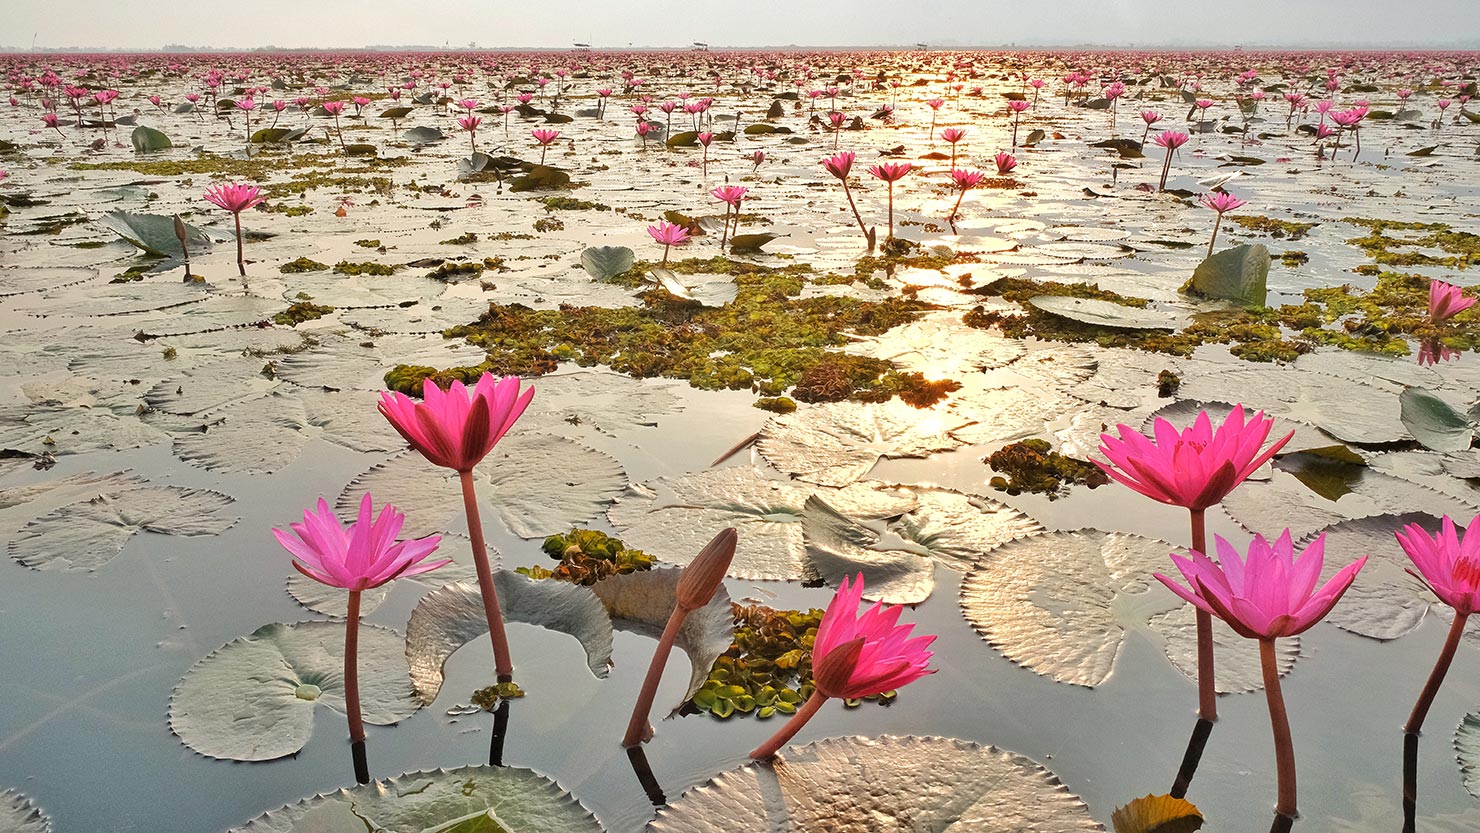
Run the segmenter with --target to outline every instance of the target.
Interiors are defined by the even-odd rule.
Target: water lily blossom
[[[362,784],[370,782],[364,744],[365,732],[358,687],[357,652],[361,592],[381,586],[395,578],[426,573],[449,564],[450,560],[427,561],[441,541],[438,536],[396,542],[406,517],[388,504],[373,518],[373,497],[368,493],[362,497],[356,521],[344,527],[322,497],[314,510],[305,510],[302,523],[289,524],[290,533],[274,527],[273,536],[294,558],[292,566],[305,576],[325,585],[349,590],[344,659],[344,694],[357,781]]]
[[[1245,205],[1245,201],[1225,191],[1218,191],[1210,194],[1205,194],[1199,198],[1199,204],[1216,212],[1215,224],[1208,247],[1208,256],[1211,257],[1222,217],[1226,212],[1234,210]]]
[[[549,146],[559,138],[560,132],[555,130],[547,129],[534,129],[530,133],[538,143],[541,151],[540,164],[544,166],[546,152]]]
[[[535,393],[532,386],[521,392],[519,378],[511,376],[500,378],[484,373],[470,391],[459,381],[453,381],[445,392],[429,379],[423,383],[423,402],[416,402],[402,392],[382,392],[378,410],[412,447],[433,464],[458,472],[474,562],[500,681],[512,680],[512,664],[480,519],[472,469],[487,456],[527,408]]]
[[[822,164],[826,171],[840,181],[850,208],[868,245],[868,251],[873,252],[875,240],[875,232],[867,227],[862,219],[852,195],[848,180],[851,170],[856,158],[855,154],[850,151],[844,151],[822,160]]]
[[[215,185],[204,193],[204,199],[232,213],[234,218],[238,253],[238,263],[241,276],[245,276],[243,244],[240,216],[243,211],[250,209],[265,201],[256,185],[239,183]]]
[[[738,229],[738,218],[741,205],[749,190],[743,186],[725,185],[712,189],[710,193],[712,197],[726,205],[726,212],[720,245],[722,252],[728,239],[730,227],[730,218],[733,213],[735,217],[735,225]]]
[[[861,614],[857,613],[864,591],[864,580],[860,573],[852,583],[846,577],[835,594],[818,626],[812,649],[814,693],[777,734],[750,754],[753,759],[764,760],[773,757],[819,709],[828,698],[857,699],[897,689],[934,672],[928,666],[933,654],[929,649],[935,635],[912,636],[913,625],[898,625],[902,606],[878,603]]]
[[[1407,571],[1426,585],[1439,601],[1453,609],[1455,614],[1445,644],[1404,728],[1407,734],[1417,735],[1453,660],[1469,618],[1480,606],[1480,526],[1480,517],[1474,518],[1462,534],[1451,519],[1445,515],[1438,535],[1431,535],[1418,524],[1409,524],[1394,535],[1414,566]]]
[[[664,245],[664,253],[661,265],[665,267],[668,259],[670,247],[685,244],[689,238],[689,233],[686,228],[680,225],[663,221],[654,226],[648,226],[647,231],[654,241]]]
[[[959,192],[957,200],[947,220],[953,223],[966,192],[980,183],[985,177],[985,173],[978,170],[952,169],[951,174],[954,183]]]
[[[1474,305],[1478,299],[1464,296],[1460,287],[1440,280],[1430,280],[1429,307],[1430,324],[1439,325]]]
[[[1154,577],[1203,613],[1217,616],[1243,637],[1259,640],[1262,672],[1275,743],[1278,790],[1276,813],[1291,819],[1297,814],[1295,762],[1288,719],[1281,691],[1275,639],[1301,634],[1326,616],[1352,584],[1367,560],[1365,556],[1339,569],[1325,584],[1319,584],[1324,560],[1324,533],[1312,541],[1297,557],[1290,532],[1287,528],[1273,544],[1257,534],[1244,557],[1222,537],[1215,537],[1218,561],[1195,549],[1188,558],[1173,554],[1172,558],[1190,589],[1159,573]]]
[[[1161,174],[1158,190],[1165,191],[1166,183],[1169,172],[1173,153],[1180,147],[1188,142],[1190,137],[1187,133],[1173,130],[1160,131],[1153,139],[1154,143],[1166,149],[1166,154]]]
[[[913,166],[905,161],[897,163],[883,163],[871,166],[868,170],[871,175],[886,182],[888,186],[888,239],[892,240],[894,236],[893,208],[894,202],[894,183],[902,179],[911,172]]]
[[[1124,424],[1117,426],[1118,437],[1102,433],[1100,450],[1108,462],[1092,461],[1109,477],[1158,502],[1188,509],[1190,517],[1192,550],[1204,553],[1206,546],[1205,510],[1223,500],[1229,493],[1278,452],[1295,435],[1293,431],[1264,449],[1275,420],[1259,412],[1246,421],[1242,405],[1235,407],[1215,431],[1207,411],[1199,413],[1192,426],[1180,432],[1169,422],[1159,417],[1154,424],[1154,441]],[[1199,715],[1213,721],[1217,713],[1214,680],[1211,616],[1200,608],[1197,615]]]

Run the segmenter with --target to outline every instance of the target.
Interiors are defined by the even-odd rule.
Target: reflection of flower
[[[1417,360],[1420,365],[1434,365],[1441,361],[1447,362],[1459,355],[1459,351],[1450,348],[1445,345],[1437,338],[1421,340]]]

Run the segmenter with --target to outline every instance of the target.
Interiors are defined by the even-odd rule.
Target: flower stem
[[[1221,212],[1216,215],[1215,224],[1209,244],[1207,257],[1212,257],[1214,246],[1219,228],[1221,224],[1222,213]]]
[[[1448,635],[1434,667],[1424,686],[1404,728],[1405,733],[1416,735],[1420,734],[1423,723],[1437,693],[1444,680],[1459,645],[1469,614],[1456,613]]]
[[[349,731],[357,783],[364,784],[369,782],[368,766],[364,748],[365,734],[359,692],[357,668],[357,650],[361,595],[360,591],[350,590],[345,630],[345,651],[344,688]]]
[[[471,471],[460,471],[459,475],[473,556],[495,659],[495,665],[499,682],[512,682],[512,663],[503,621],[487,553],[478,507],[474,479]]]
[[[1211,721],[1217,720],[1217,702],[1215,686],[1214,651],[1211,614],[1198,609],[1196,615],[1197,655],[1199,698],[1199,717]],[[1206,533],[1205,510],[1194,509],[1190,510],[1191,541],[1193,551],[1206,554]]]
[[[244,259],[243,243],[240,219],[240,213],[234,213],[239,271],[242,277],[246,277]]]
[[[651,710],[663,671],[687,612],[677,606],[671,614],[659,641],[636,702],[622,745],[629,748],[645,743],[653,735],[649,718]]]
[[[777,751],[794,737],[811,717],[816,713],[828,698],[819,691],[815,689],[810,698],[787,722],[782,728],[765,743],[751,752],[750,757],[756,760],[765,760],[774,757]]]
[[[894,235],[894,220],[893,197],[893,181],[890,181],[888,187],[888,239],[893,241]]]
[[[869,237],[867,228],[861,217],[846,180],[845,178],[842,183],[846,196],[853,214],[866,240]]]
[[[1274,642],[1272,638],[1260,639],[1260,658],[1276,753],[1277,789],[1276,813],[1293,819],[1297,815],[1295,758],[1287,713],[1282,695]]]

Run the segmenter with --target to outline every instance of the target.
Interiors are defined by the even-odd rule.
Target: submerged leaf
[[[186,746],[207,757],[248,761],[266,761],[294,754],[306,745],[312,733],[315,709],[320,705],[344,713],[344,624],[339,621],[268,625],[221,648],[197,662],[180,681],[172,695],[169,710],[170,727]],[[397,632],[377,625],[361,624],[358,648],[360,698],[366,723],[389,726],[411,716],[420,708],[409,679],[404,640]]]
[[[777,763],[754,762],[722,774],[660,809],[648,833],[879,833],[883,831],[925,830],[979,833],[1036,830],[1070,833],[1102,831],[1081,800],[1068,791],[1052,773],[1022,755],[951,738],[885,736],[877,738],[839,737],[784,749]]]

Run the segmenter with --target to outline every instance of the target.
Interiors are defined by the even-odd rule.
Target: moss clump
[[[1026,492],[1045,494],[1054,499],[1067,493],[1071,485],[1082,484],[1092,488],[1107,484],[1110,480],[1099,468],[1087,462],[1068,457],[1052,451],[1048,442],[1040,439],[1030,439],[1003,447],[983,460],[994,470],[1006,475],[991,478],[990,485],[995,489],[1016,495]]]
[[[336,273],[354,276],[364,275],[375,276],[386,276],[394,274],[401,266],[394,264],[383,264],[369,261],[363,262],[340,261],[333,267]]]
[[[480,261],[458,262],[452,262],[448,261],[441,264],[426,274],[428,278],[449,281],[455,281],[464,277],[480,275],[484,270],[486,266]]]
[[[1319,224],[1281,220],[1264,216],[1250,215],[1229,215],[1226,219],[1246,230],[1266,234],[1277,239],[1298,240]]]
[[[533,222],[533,228],[537,231],[544,233],[563,230],[565,226],[562,220],[554,217],[548,216],[537,219]]]
[[[744,714],[766,719],[778,714],[792,714],[813,693],[812,668],[812,648],[823,610],[780,610],[760,605],[748,606],[734,604],[732,608],[735,621],[734,639],[729,649],[717,659],[705,682],[683,711],[690,713],[704,712],[722,719]],[[886,704],[894,700],[896,692],[888,691],[867,699]],[[849,708],[858,706],[861,701],[851,700],[844,703]]]
[[[440,245],[470,245],[478,242],[478,234],[471,232],[467,232],[457,237],[441,241]]]
[[[1181,380],[1179,376],[1171,371],[1165,369],[1159,372],[1157,379],[1157,389],[1159,398],[1169,398],[1175,396],[1180,388]]]
[[[378,239],[363,239],[354,241],[354,245],[362,248],[373,249],[378,249],[381,245],[381,241]]]
[[[314,213],[314,209],[306,205],[286,205],[278,203],[263,204],[263,209],[271,213],[281,214],[290,217],[299,217],[308,215]]]
[[[300,257],[292,261],[280,265],[279,271],[284,274],[293,274],[327,270],[330,268],[327,264],[315,261],[306,257]]]
[[[1426,223],[1357,218],[1344,218],[1344,222],[1365,228],[1369,234],[1346,241],[1367,253],[1377,265],[1386,267],[1427,266],[1459,269],[1463,270],[1480,261],[1480,236],[1469,232],[1457,231],[1442,223]],[[1419,235],[1400,239],[1389,237],[1384,233],[1391,231],[1425,232]],[[1413,248],[1439,249],[1445,255],[1435,255],[1419,251],[1412,251]]]
[[[538,200],[547,211],[612,211],[609,205],[566,196],[552,196]]]
[[[809,403],[833,402],[851,399],[868,402],[881,402],[897,396],[909,404],[922,408],[936,404],[949,393],[960,389],[960,383],[950,380],[931,382],[918,372],[904,373],[896,371],[891,363],[880,359],[829,352],[805,371],[795,384],[792,395],[796,400]]]
[[[782,414],[791,413],[795,411],[797,406],[795,401],[788,397],[764,397],[758,400],[754,403],[754,407],[775,413]]]
[[[424,373],[442,383],[453,378],[475,378],[482,372],[538,376],[565,360],[585,366],[602,365],[638,378],[661,377],[683,379],[700,389],[750,389],[763,396],[776,398],[801,381],[814,366],[824,362],[848,362],[830,350],[850,342],[846,334],[877,335],[912,320],[931,307],[913,299],[891,298],[876,302],[830,297],[799,298],[809,268],[802,264],[777,269],[719,259],[723,263],[684,261],[669,264],[685,271],[728,271],[736,276],[736,300],[717,308],[700,307],[655,290],[643,295],[644,306],[609,309],[566,305],[554,310],[536,310],[520,305],[493,305],[477,322],[446,331],[488,351],[487,361],[475,367]],[[827,397],[874,401],[908,393],[918,401],[934,401],[954,383],[935,383],[876,364],[861,372],[862,365],[851,364],[844,375],[852,385],[848,390],[827,386]],[[405,369],[394,377],[402,385],[414,385],[420,370]],[[808,385],[822,396],[822,385]]]
[[[284,311],[274,315],[272,320],[279,325],[292,326],[308,321],[316,320],[334,311],[334,307],[314,304],[310,299],[294,303]]]
[[[525,696],[525,692],[514,682],[503,682],[475,691],[471,697],[471,704],[485,711],[490,712],[496,711],[504,700],[521,698]]]
[[[1287,267],[1294,268],[1303,265],[1309,261],[1309,257],[1306,252],[1297,250],[1288,250],[1280,253],[1280,259],[1282,264]]]
[[[548,536],[542,544],[543,551],[561,564],[552,570],[537,566],[516,568],[518,573],[536,579],[552,578],[586,586],[590,586],[609,576],[653,569],[656,559],[640,550],[629,549],[618,539],[597,531],[576,528],[567,533]]]

